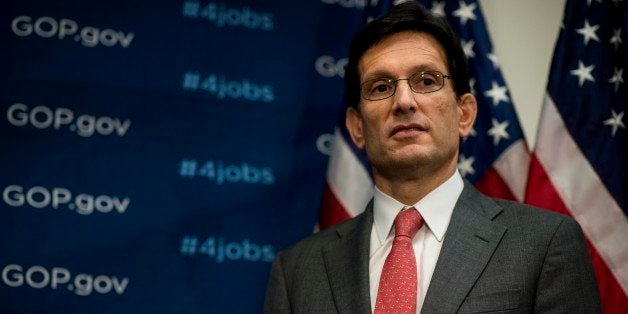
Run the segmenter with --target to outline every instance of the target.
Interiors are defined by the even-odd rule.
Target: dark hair
[[[451,75],[455,92],[457,97],[470,92],[470,88],[465,55],[458,37],[451,27],[445,20],[434,15],[422,6],[414,1],[408,1],[395,6],[385,15],[366,24],[355,34],[349,46],[349,59],[345,71],[344,81],[345,85],[345,99],[349,106],[357,108],[360,101],[360,74],[358,70],[358,65],[361,58],[367,50],[387,37],[400,32],[407,31],[425,32],[435,37],[438,42],[443,46],[446,57],[447,74]]]

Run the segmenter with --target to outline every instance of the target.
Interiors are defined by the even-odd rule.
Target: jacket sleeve
[[[291,313],[286,284],[281,259],[282,254],[278,254],[272,266],[265,298],[264,307],[264,314],[277,313]]]
[[[593,269],[581,229],[577,222],[570,218],[565,218],[558,226],[548,246],[538,283],[534,312],[541,313],[600,313],[599,292]]]

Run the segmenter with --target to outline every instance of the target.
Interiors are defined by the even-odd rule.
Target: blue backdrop
[[[0,187],[3,196],[0,205],[0,311],[6,313],[260,313],[270,265],[277,251],[311,233],[316,225],[331,137],[342,98],[342,78],[348,40],[368,16],[389,5],[386,1],[344,0],[294,1],[5,1],[0,6],[0,79]]]

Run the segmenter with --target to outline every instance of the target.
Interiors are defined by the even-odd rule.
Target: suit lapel
[[[503,210],[496,203],[481,194],[466,181],[465,186],[454,210],[427,294],[423,306],[422,311],[427,313],[438,312],[455,313],[463,301],[487,264],[506,230],[503,226],[491,220]]]
[[[337,228],[338,239],[330,243],[323,248],[323,256],[327,273],[335,303],[339,313],[370,313],[369,266],[369,255],[370,237],[373,221],[372,200],[364,212],[353,221]]]

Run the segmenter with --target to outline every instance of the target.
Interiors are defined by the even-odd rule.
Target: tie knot
[[[394,223],[395,227],[395,237],[400,236],[406,236],[412,239],[414,236],[422,226],[424,222],[423,218],[417,210],[413,207],[403,210],[396,216]]]

